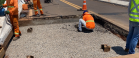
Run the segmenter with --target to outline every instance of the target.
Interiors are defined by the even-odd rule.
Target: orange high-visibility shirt
[[[86,23],[86,27],[90,29],[94,29],[95,28],[95,24],[94,19],[88,12],[85,12],[83,16],[83,19]],[[93,22],[92,23],[92,21],[93,21]]]
[[[9,10],[11,16],[12,15],[18,15],[18,0],[6,0],[6,4],[3,4],[4,7],[8,7],[7,10]]]

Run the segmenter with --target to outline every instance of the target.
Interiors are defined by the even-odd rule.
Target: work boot
[[[94,32],[94,30],[90,30],[93,32]]]
[[[40,17],[40,15],[38,13],[37,15],[33,15],[33,16]]]
[[[27,29],[27,32],[32,32],[33,28],[32,29],[31,27]]]
[[[20,30],[19,33],[20,37],[22,35]]]
[[[83,31],[78,29],[78,30],[76,31],[81,32]]]
[[[20,38],[21,37],[14,37],[13,40],[14,41]]]
[[[47,16],[45,14],[41,14],[41,16]]]
[[[130,50],[128,49],[123,50],[126,52],[127,52]]]

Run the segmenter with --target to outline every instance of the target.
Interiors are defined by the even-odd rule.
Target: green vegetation
[[[0,5],[4,4],[5,0],[0,0]]]

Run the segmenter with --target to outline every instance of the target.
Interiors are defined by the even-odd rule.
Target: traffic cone
[[[86,1],[87,0],[84,0],[83,3],[82,11],[83,10],[87,10]]]
[[[76,10],[78,11],[82,11],[87,10],[86,1],[87,0],[83,0],[83,7],[79,9]]]

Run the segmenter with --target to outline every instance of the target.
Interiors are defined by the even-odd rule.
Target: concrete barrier
[[[4,45],[3,44],[7,37],[10,33],[12,29],[12,26],[9,18],[8,15],[7,16],[1,17],[0,18],[1,19],[0,22],[4,23],[2,25],[2,29],[0,31],[1,31],[0,36],[0,45]]]
[[[0,45],[4,47],[3,49],[0,50],[0,58],[3,57],[8,46],[8,44],[10,41],[13,35],[12,26],[12,24],[11,24],[9,15],[5,15],[7,16],[1,16],[0,19],[0,26],[2,26],[2,28],[0,28]],[[26,3],[22,0],[18,0],[18,15],[20,19],[20,14],[22,10],[22,4]],[[7,7],[4,9],[7,10]],[[2,50],[4,49],[5,51]],[[5,2],[6,4],[6,1]]]
[[[4,45],[2,44],[4,43],[6,38],[7,38],[10,33],[12,29],[12,26],[10,20],[9,15],[4,16],[0,17],[0,26],[2,26],[2,28],[0,28],[0,45]],[[22,10],[22,5],[26,3],[22,0],[18,0],[18,15],[20,19],[20,14]],[[7,10],[7,7],[4,9]],[[5,2],[6,4],[6,1]]]

